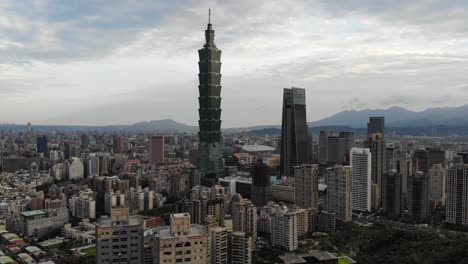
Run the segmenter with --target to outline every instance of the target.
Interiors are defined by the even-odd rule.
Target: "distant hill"
[[[432,108],[419,112],[412,111],[399,107],[393,107],[386,109],[370,109],[359,111],[344,111],[318,121],[308,123],[310,127],[327,126],[347,126],[357,128],[365,128],[370,116],[385,116],[386,127],[420,127],[443,126],[468,126],[468,105],[458,107],[436,108]]]
[[[177,122],[171,119],[164,119],[162,120],[156,120],[140,122],[136,123],[125,128],[125,130],[132,131],[149,131],[170,132],[197,132],[199,128],[195,126],[191,126],[181,123]]]

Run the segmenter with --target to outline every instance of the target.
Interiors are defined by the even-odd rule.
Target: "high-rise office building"
[[[156,164],[163,163],[165,159],[164,146],[164,136],[160,135],[154,135],[149,137],[149,163],[152,164]]]
[[[446,169],[440,164],[435,164],[428,170],[429,184],[429,205],[432,210],[439,206],[445,206],[446,200]]]
[[[122,153],[124,150],[124,137],[122,136],[115,136],[113,139],[113,152],[116,153]]]
[[[381,188],[382,176],[385,171],[386,166],[385,164],[386,160],[385,156],[386,152],[386,147],[385,142],[380,133],[375,133],[377,134],[372,134],[370,138],[368,138],[368,143],[371,153],[372,160],[371,167],[372,189],[372,207],[375,209],[379,209],[381,202]]]
[[[453,224],[461,225],[467,228],[468,224],[468,210],[465,208],[468,208],[468,164],[457,164],[452,167],[448,169],[447,176],[447,189],[446,212],[446,221]]]
[[[99,157],[93,156],[92,156],[88,158],[87,163],[87,173],[88,177],[95,176],[99,176],[100,170],[100,161]]]
[[[63,147],[64,159],[70,159],[72,156],[72,145],[70,141],[66,141],[63,143]]]
[[[66,168],[68,173],[68,179],[71,180],[79,180],[84,178],[84,165],[81,159],[82,158],[72,157],[71,161],[69,164],[68,168]]]
[[[355,134],[354,132],[346,131],[342,131],[344,132],[339,132],[339,137],[345,138],[344,139],[344,144],[345,160],[348,165],[350,161],[350,153],[351,149],[355,147]]]
[[[422,171],[423,173],[427,175],[430,168],[435,164],[441,164],[443,167],[445,164],[445,151],[438,149],[428,148],[426,149],[419,149],[414,152],[414,161],[416,166],[416,170],[418,171]]]
[[[327,185],[327,211],[330,213],[334,213],[337,219],[344,222],[352,221],[352,171],[351,167],[347,166],[336,165],[336,166],[329,168],[325,169],[325,177]]]
[[[329,136],[328,139],[328,157],[327,161],[331,163],[338,164],[340,164],[344,162],[346,157],[345,154],[345,140],[343,137],[337,136]]]
[[[319,167],[317,164],[302,164],[302,165],[294,167],[295,197],[295,204],[301,208],[310,208],[314,210],[318,210],[318,189]]]
[[[319,137],[318,148],[318,161],[320,164],[324,164],[328,162],[328,138],[333,135],[333,131],[320,131]]]
[[[116,208],[112,208],[111,217],[102,217],[96,226],[95,236],[96,238],[96,263],[124,263],[128,264],[143,263],[143,252],[144,248],[143,237],[143,223],[140,217],[134,216],[129,216],[128,208],[124,207],[120,207]]]
[[[154,237],[153,252],[153,264],[174,263],[208,264],[208,237],[204,226],[195,224],[196,225],[191,225],[190,215],[187,213],[180,213],[178,214],[171,214],[170,219],[170,226],[165,226],[157,227],[157,232]]]
[[[272,200],[271,187],[271,180],[269,174],[269,169],[267,165],[260,161],[251,168],[252,186],[252,190],[251,195],[252,203],[258,206],[262,206],[266,205],[268,201]]]
[[[362,211],[371,211],[371,161],[372,159],[370,150],[365,148],[352,148],[350,154],[350,162],[352,170],[352,204],[353,210]]]
[[[199,58],[199,133],[198,159],[197,166],[200,172],[201,180],[201,184],[210,187],[216,184],[224,169],[224,162],[222,154],[221,117],[221,57],[221,51],[216,46],[214,42],[215,31],[212,29],[212,25],[209,21],[205,34],[206,42],[202,49],[198,50]]]
[[[44,154],[48,152],[48,140],[46,136],[44,134],[43,136],[37,137],[37,151],[38,153],[42,153]]]
[[[367,138],[371,138],[373,133],[374,134],[380,133],[382,138],[385,138],[385,118],[383,117],[370,117],[367,126]]]
[[[387,215],[392,217],[399,218],[402,210],[401,203],[402,198],[401,193],[401,174],[395,170],[391,170],[384,173],[382,181],[382,203],[383,209],[387,214]]]
[[[81,149],[83,150],[87,150],[89,146],[89,136],[86,134],[82,134],[81,137]]]
[[[306,115],[306,106],[305,89],[299,88],[285,88],[283,95],[283,105],[281,139],[281,145],[280,149],[281,153],[280,162],[280,172],[281,176],[292,177],[294,174],[294,166],[311,163],[312,157],[311,158],[312,149],[307,149],[312,146],[309,142],[311,137],[308,129]]]

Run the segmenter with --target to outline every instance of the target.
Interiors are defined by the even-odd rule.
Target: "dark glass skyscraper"
[[[37,152],[40,153],[47,153],[48,149],[48,140],[46,136],[44,134],[43,136],[37,137]]]
[[[199,133],[198,168],[200,170],[201,184],[209,187],[215,184],[222,173],[224,165],[222,153],[221,130],[220,132],[221,122],[220,118],[221,116],[221,96],[220,98],[221,87],[220,83],[221,79],[220,68],[221,70],[221,61],[220,63],[221,52],[214,43],[214,39],[215,33],[209,21],[205,34],[206,44],[198,51],[199,55]]]
[[[283,96],[282,130],[281,141],[281,157],[280,172],[282,176],[292,177],[294,174],[294,166],[311,163],[311,157],[312,147],[310,143],[311,139],[311,134],[308,130],[306,116],[305,89],[299,88],[285,88]]]

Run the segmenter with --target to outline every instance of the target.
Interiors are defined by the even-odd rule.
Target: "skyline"
[[[118,1],[112,7],[78,3],[68,5],[43,1],[16,3],[12,1],[1,3],[0,10],[3,18],[0,22],[0,53],[3,57],[0,74],[0,111],[10,115],[2,117],[1,123],[56,125],[104,125],[127,124],[148,120],[171,118],[195,126],[197,118],[197,55],[194,51],[203,43],[202,33],[208,17],[208,7],[212,8],[212,22],[217,30],[217,44],[223,47],[223,127],[280,124],[282,88],[291,86],[306,88],[308,121],[318,120],[344,110],[361,110],[369,108],[386,108],[396,105],[412,110],[467,104],[468,79],[462,70],[468,65],[468,28],[463,22],[467,14],[465,2],[437,3],[433,1],[418,1],[414,3],[387,1],[378,5],[369,1],[360,1],[351,3],[297,1],[294,6],[283,7],[280,2],[267,3],[195,1],[179,1],[173,4],[145,1],[130,5],[128,1]],[[172,107],[178,101],[181,112]]]

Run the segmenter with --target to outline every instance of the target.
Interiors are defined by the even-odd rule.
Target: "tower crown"
[[[209,8],[209,17],[208,21],[207,28],[205,31],[205,36],[206,42],[204,46],[205,47],[216,47],[216,45],[214,43],[214,39],[215,33],[213,29],[212,30],[211,17],[211,11]]]

